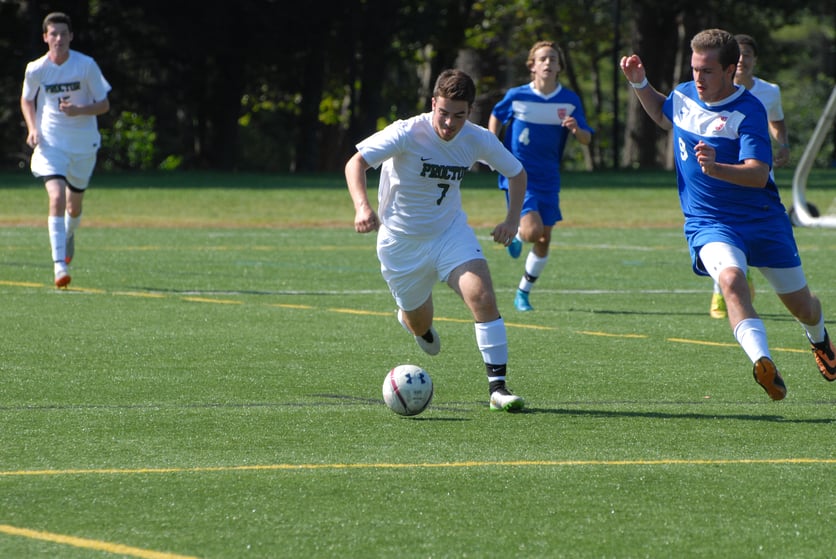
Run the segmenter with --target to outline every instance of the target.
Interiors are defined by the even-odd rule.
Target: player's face
[[[749,45],[744,44],[739,46],[740,50],[740,57],[737,64],[737,71],[736,78],[749,78],[752,76],[754,69],[756,57],[753,48]]]
[[[470,114],[470,107],[467,101],[461,100],[453,100],[442,97],[432,97],[432,104],[433,113],[432,122],[435,131],[442,140],[449,141],[453,139],[463,127],[467,121]]]
[[[534,76],[545,81],[552,80],[556,80],[557,76],[561,70],[557,51],[553,47],[545,46],[536,50],[534,54],[534,59],[530,69]]]
[[[704,102],[715,102],[724,99],[733,93],[735,89],[733,82],[734,65],[723,68],[719,61],[718,50],[713,49],[702,52],[692,52],[691,62],[692,73],[699,97]]]
[[[48,46],[50,53],[61,56],[66,56],[69,51],[70,43],[74,35],[69,30],[68,25],[63,23],[55,23],[47,25],[47,30],[43,35],[43,40]]]

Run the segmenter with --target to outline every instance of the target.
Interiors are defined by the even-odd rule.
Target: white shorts
[[[747,273],[748,267],[746,257],[743,251],[733,245],[719,242],[712,242],[703,246],[699,253],[699,257],[706,270],[715,282],[717,282],[721,271],[729,267],[737,267]],[[771,285],[777,294],[793,293],[807,286],[806,278],[801,266],[796,267],[786,268],[758,267],[758,269]]]
[[[35,177],[63,176],[72,187],[79,190],[85,190],[89,184],[96,162],[96,151],[80,154],[70,153],[47,145],[37,144],[31,158],[31,171]]]
[[[436,283],[446,281],[452,271],[464,263],[478,259],[485,260],[485,256],[473,230],[463,214],[441,236],[431,239],[417,239],[393,235],[384,225],[379,229],[377,240],[377,252],[381,265],[381,272],[399,308],[408,311],[416,309],[428,300]]]

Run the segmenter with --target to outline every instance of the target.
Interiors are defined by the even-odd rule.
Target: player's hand
[[[517,233],[518,225],[516,226],[504,221],[496,226],[491,233],[493,240],[507,247],[513,240]]]
[[[82,113],[79,107],[73,104],[69,101],[69,97],[64,97],[59,102],[59,111],[69,116],[76,116]]]
[[[26,141],[27,145],[32,148],[35,148],[39,142],[39,134],[37,130],[33,130],[28,133]]]
[[[620,67],[623,73],[628,80],[633,83],[639,83],[643,81],[646,76],[646,72],[642,62],[638,55],[634,54],[633,55],[622,57],[620,63]]]
[[[782,146],[776,153],[773,160],[774,167],[782,167],[788,164],[790,160],[790,151],[788,147]]]
[[[716,152],[714,148],[700,140],[695,147],[695,154],[700,165],[703,173],[709,176],[713,176],[713,172],[715,171],[716,159]]]
[[[361,233],[367,233],[378,230],[380,225],[380,221],[376,213],[370,208],[364,208],[356,211],[354,223],[356,232]]]
[[[568,116],[562,120],[561,125],[569,130],[574,135],[578,128],[577,120],[573,116]]]

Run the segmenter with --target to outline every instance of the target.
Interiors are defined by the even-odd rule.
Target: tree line
[[[428,110],[433,80],[444,67],[460,67],[475,77],[479,93],[472,120],[485,126],[492,107],[508,88],[529,81],[525,60],[529,47],[539,39],[557,40],[565,52],[568,64],[559,81],[579,94],[596,134],[590,147],[569,144],[565,164],[566,168],[595,169],[668,166],[670,141],[638,107],[616,65],[621,56],[637,51],[646,63],[650,80],[663,93],[690,77],[689,39],[702,28],[717,27],[754,36],[760,44],[756,76],[781,84],[786,119],[797,160],[834,85],[836,9],[830,0],[790,3],[779,0],[740,3],[712,0],[695,3],[682,0],[415,0],[321,0],[315,3],[274,0],[84,1],[0,0],[0,137],[3,168],[25,168],[29,157],[19,99],[25,64],[46,52],[40,24],[49,11],[64,11],[73,18],[73,48],[95,57],[112,87],[110,112],[99,119],[104,139],[98,167],[112,170],[199,169],[281,172],[338,171],[353,151],[355,143],[389,122]],[[823,165],[836,160],[831,136],[817,162]]]

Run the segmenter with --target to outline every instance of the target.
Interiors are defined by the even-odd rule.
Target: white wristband
[[[630,84],[633,88],[637,89],[641,89],[647,86],[648,84],[648,80],[646,76],[641,82],[630,82]]]

